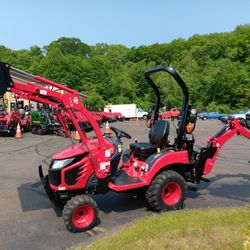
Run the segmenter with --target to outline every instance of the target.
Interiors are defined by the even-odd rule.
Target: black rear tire
[[[90,196],[84,195],[77,195],[68,200],[63,210],[63,217],[66,227],[69,231],[74,233],[77,232],[82,232],[90,229],[93,228],[96,223],[98,215],[98,208],[96,203]]]
[[[146,199],[151,209],[159,212],[162,211],[182,209],[184,206],[184,202],[186,198],[186,192],[187,188],[186,183],[184,179],[180,174],[175,171],[171,170],[166,171],[162,172],[155,177],[151,184],[146,192]]]

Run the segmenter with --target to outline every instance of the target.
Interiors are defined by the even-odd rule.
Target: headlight
[[[61,169],[65,167],[71,163],[75,158],[75,157],[71,158],[70,158],[62,160],[54,160],[52,165],[51,168],[52,169]]]

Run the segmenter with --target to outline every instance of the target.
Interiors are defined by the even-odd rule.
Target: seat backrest
[[[169,144],[168,143],[168,137],[170,128],[170,124],[168,121],[164,120],[158,120],[150,130],[149,135],[149,139],[151,144],[156,144],[161,146]]]

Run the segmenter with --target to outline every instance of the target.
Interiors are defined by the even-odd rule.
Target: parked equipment
[[[228,115],[228,119],[230,120],[235,119],[239,119],[243,118],[246,119],[246,115],[250,115],[250,109],[246,110],[245,110],[238,112]]]
[[[54,118],[51,112],[41,109],[42,110],[35,111],[31,113],[30,126],[31,124],[31,131],[33,134],[37,134],[42,135],[56,133],[60,128],[61,127],[59,123]]]
[[[20,114],[18,110],[12,111],[10,113],[6,112],[6,101],[3,96],[0,96],[0,134],[9,135],[14,136],[18,123],[20,123],[20,118],[21,120]]]
[[[127,119],[133,118],[137,118],[137,117],[141,119],[141,118],[145,120],[147,119],[147,112],[144,112],[144,110],[140,108],[137,108],[136,104],[119,104],[115,105],[113,104],[109,104],[104,107],[104,111],[110,113],[114,113],[118,112],[120,113]]]
[[[30,113],[25,111],[24,109],[19,109],[20,117],[20,123],[21,129],[25,132],[31,131],[29,130],[31,129],[30,122]]]
[[[198,114],[198,118],[203,120],[212,119],[222,119],[220,118],[225,116],[225,114],[222,114],[218,112],[204,112],[206,113],[202,113]]]
[[[210,173],[220,150],[224,143],[236,134],[250,138],[250,128],[245,120],[235,120],[228,124],[214,136],[209,138],[206,146],[198,152],[194,150],[194,131],[198,112],[189,105],[189,93],[186,85],[176,71],[165,66],[156,67],[145,72],[145,78],[155,93],[156,97],[154,108],[151,115],[151,129],[149,133],[149,142],[145,143],[140,142],[130,144],[130,148],[123,153],[121,137],[131,138],[130,134],[113,127],[109,127],[116,136],[105,135],[103,136],[99,127],[92,115],[83,106],[80,101],[80,96],[78,92],[38,76],[31,75],[18,70],[4,63],[0,63],[0,94],[8,89],[14,93],[18,93],[24,98],[43,103],[50,104],[65,130],[66,136],[71,137],[58,109],[62,109],[69,114],[74,125],[81,138],[81,142],[71,146],[52,156],[52,160],[47,173],[44,177],[42,166],[39,166],[39,173],[42,184],[50,199],[55,205],[63,207],[63,219],[68,230],[72,232],[84,231],[93,227],[97,221],[98,209],[96,202],[89,194],[96,194],[105,193],[111,190],[118,192],[143,191],[150,207],[157,211],[173,210],[183,208],[186,197],[186,182],[198,184],[202,181],[208,181],[203,176]],[[158,120],[160,101],[160,92],[150,76],[154,73],[161,71],[170,74],[176,81],[182,90],[183,94],[183,102],[175,140],[173,144],[169,143],[168,138],[170,127],[169,120]],[[89,139],[79,125],[79,115],[75,111],[86,117],[94,129],[96,137]],[[28,84],[13,81],[11,77],[20,74],[28,80]],[[59,93],[51,88],[44,88],[44,84],[64,90],[63,94]]]
[[[177,118],[176,119],[179,117],[180,113],[180,112],[177,108],[173,108],[168,111],[166,111],[164,112],[159,114],[159,119],[167,119],[169,118],[173,119]]]

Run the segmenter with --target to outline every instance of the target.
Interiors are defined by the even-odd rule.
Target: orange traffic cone
[[[78,140],[80,141],[81,139],[79,134],[77,130],[76,129],[75,138],[73,139]]]
[[[18,138],[22,138],[21,127],[20,129],[20,124],[18,123],[16,131],[16,136],[14,137]]]
[[[105,130],[105,134],[110,134],[110,129],[108,121],[106,123]]]
[[[139,117],[137,117],[136,121],[136,125],[138,128],[140,124],[139,123]]]

